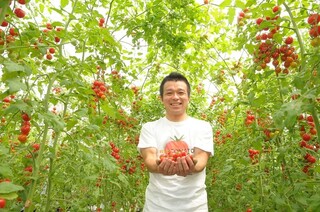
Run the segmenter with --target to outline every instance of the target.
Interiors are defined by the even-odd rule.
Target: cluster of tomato
[[[120,158],[119,151],[120,151],[118,147],[112,142],[110,142],[111,150],[112,148],[111,156],[113,156],[116,160],[120,160],[121,156]]]
[[[53,32],[53,34],[57,33],[58,34],[64,29],[60,27],[58,27],[56,28],[56,32],[53,31],[54,28],[51,23],[46,23],[46,27],[47,28],[43,29],[43,34],[46,36],[50,37]],[[46,59],[48,60],[52,60],[56,50],[55,49],[54,47],[49,47],[47,50],[46,55]],[[61,39],[57,36],[55,34],[54,38],[55,43],[59,43]],[[41,43],[43,42],[43,38],[39,38],[39,43]],[[35,47],[37,50],[37,43],[35,43]]]
[[[15,37],[19,35],[19,34],[16,28],[14,27],[10,27],[9,29],[9,33],[10,34],[6,35],[5,40],[4,37],[1,35],[4,35],[4,33],[2,29],[0,27],[0,45],[4,45],[6,43],[8,44],[14,41],[15,41]],[[13,12],[17,18],[23,18],[26,16],[26,12],[21,8],[19,7],[15,7],[13,11]],[[3,20],[3,21],[1,24],[2,27],[8,27],[9,25],[9,21],[7,20]],[[24,0],[19,0],[17,1],[21,6],[26,4],[26,1]],[[6,18],[7,17],[10,15],[6,14]],[[11,2],[10,3],[11,5]]]
[[[260,151],[258,150],[253,149],[249,149],[248,152],[249,152],[249,156],[253,164],[254,164],[258,163],[258,159]]]
[[[11,96],[4,97],[2,101],[3,101],[4,104],[2,105],[2,109],[6,109],[14,99],[16,97],[13,95],[9,95]]]
[[[103,27],[105,23],[105,19],[104,18],[100,18],[99,21],[99,26],[102,27]]]
[[[250,111],[248,111],[246,112],[245,125],[248,126],[254,123],[255,119],[255,118],[254,114]]]
[[[218,145],[226,143],[227,140],[232,138],[232,135],[230,133],[222,134],[220,130],[216,130],[218,131],[215,131],[214,138],[214,142],[217,146]]]
[[[271,15],[264,17],[260,17],[255,20],[255,22],[258,28],[258,32],[256,36],[257,46],[257,50],[254,54],[254,61],[256,65],[257,63],[256,70],[258,71],[266,69],[268,67],[273,68],[278,76],[279,73],[288,74],[290,69],[295,69],[298,65],[298,54],[295,53],[295,50],[292,44],[294,40],[293,37],[289,36],[285,38],[282,44],[277,42],[274,37],[278,32],[279,34],[280,27],[277,23],[278,18],[281,11],[281,7],[277,6],[272,8]],[[241,11],[238,17],[238,21],[239,25],[244,25],[245,20],[250,17],[248,9],[244,9],[246,10]]]
[[[188,155],[188,153],[185,151],[168,151],[165,153],[161,154],[159,158],[161,160],[157,163],[161,163],[164,159],[168,159],[176,162],[178,158],[183,157]],[[191,157],[192,159],[192,155],[189,155]]]
[[[316,161],[316,157],[311,154],[311,152],[317,152],[320,148],[320,144],[318,143],[314,143],[312,142],[313,138],[317,135],[317,130],[315,129],[315,125],[314,120],[312,115],[306,115],[301,114],[299,117],[300,131],[300,135],[302,140],[299,142],[301,148],[304,148],[308,150],[304,156],[304,158],[307,163],[303,168],[303,172],[308,173],[309,170]]]
[[[100,99],[105,99],[107,94],[109,93],[109,89],[108,88],[103,81],[97,80],[95,80],[92,85],[92,87],[91,87],[94,92],[96,97],[95,101],[98,101]]]
[[[21,115],[22,120],[22,124],[20,129],[20,133],[18,137],[18,139],[21,143],[25,143],[27,140],[27,138],[30,132],[31,128],[30,119],[31,121],[31,119],[28,114],[23,112]]]
[[[320,14],[315,13],[310,15],[309,16],[307,20],[307,21],[310,26],[309,34],[312,39],[311,41],[311,45],[315,47],[320,46],[320,26],[318,25],[320,22]]]

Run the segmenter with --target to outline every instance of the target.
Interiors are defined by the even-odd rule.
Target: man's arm
[[[194,172],[201,172],[206,166],[210,156],[210,153],[203,150],[195,147],[194,149],[194,153],[193,157],[195,161],[197,161],[197,163],[196,163],[194,168]]]
[[[149,172],[155,173],[159,173],[157,161],[157,152],[156,148],[155,148],[149,147],[151,148],[141,148],[140,151],[143,158],[145,164]]]

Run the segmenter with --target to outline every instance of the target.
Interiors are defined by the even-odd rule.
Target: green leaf
[[[13,175],[12,171],[9,166],[1,165],[0,168],[0,176],[3,175],[1,176],[6,176],[6,177],[10,176],[14,176]]]
[[[241,8],[244,9],[246,7],[242,0],[236,0],[235,5],[237,8]]]
[[[24,72],[25,71],[24,66],[21,65],[8,60],[4,62],[4,68],[9,72],[16,72],[20,71]]]
[[[3,198],[9,200],[13,200],[17,198],[18,196],[18,194],[14,192],[13,193],[3,194],[0,193],[0,198]]]
[[[226,167],[225,165],[222,171],[222,173],[225,173],[231,171],[233,168],[234,167],[230,165],[226,165]]]
[[[0,194],[8,194],[14,192],[16,192],[24,190],[24,188],[22,186],[16,185],[10,182],[3,182],[1,183],[0,184]]]
[[[4,147],[5,146],[0,146],[0,155],[4,155],[9,153],[9,149]],[[1,174],[1,170],[0,168],[0,172]]]
[[[231,0],[224,0],[220,5],[219,4],[220,8],[225,8],[226,6],[230,6],[231,2]]]
[[[235,11],[236,12],[234,7],[230,7],[232,8],[229,8],[228,16],[229,14],[228,19],[229,24],[232,24],[234,20],[235,15]]]
[[[60,5],[63,9],[65,7],[69,4],[69,0],[62,0],[60,1]]]
[[[42,14],[44,11],[44,5],[40,3],[39,5],[39,9]]]
[[[9,91],[10,93],[14,93],[19,91],[22,90],[26,90],[27,88],[27,87],[24,83],[23,84],[19,78],[11,78],[13,79],[8,79],[7,82],[9,87]]]
[[[281,106],[280,110],[279,110],[275,113],[273,117],[275,121],[275,124],[282,128],[283,127],[285,127],[289,129],[292,129],[295,124],[297,120],[298,115],[302,113],[303,103],[304,102],[298,101],[292,101],[287,103],[286,103]]]
[[[42,114],[42,115],[44,119],[45,120],[52,125],[52,126],[56,132],[59,132],[63,130],[65,126],[64,120],[63,122],[58,116],[57,116],[50,112],[49,112],[45,114]]]
[[[320,166],[316,166],[314,169],[315,172],[320,173]]]
[[[14,113],[18,112],[19,111],[27,111],[28,107],[29,107],[28,104],[27,105],[24,101],[20,100],[17,100],[17,102],[13,103],[6,109],[5,110],[5,114]]]

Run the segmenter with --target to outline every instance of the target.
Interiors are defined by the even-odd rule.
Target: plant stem
[[[9,7],[10,0],[1,0],[4,1],[0,3],[0,24],[2,23],[5,17],[7,10]]]
[[[53,147],[53,157],[50,157],[49,167],[48,180],[48,185],[46,189],[47,196],[46,200],[46,204],[45,211],[50,211],[51,195],[52,182],[52,178],[51,178],[53,174],[54,166],[54,161],[56,153],[56,147],[58,139],[60,135],[60,132],[58,132],[55,136]]]
[[[39,155],[38,156],[34,166],[33,174],[32,176],[34,181],[33,182],[31,186],[31,188],[28,194],[27,199],[25,205],[26,212],[33,211],[34,206],[32,205],[33,198],[36,188],[38,182],[39,174],[39,168],[41,163],[43,159],[43,154],[45,147],[47,139],[47,137],[49,129],[49,123],[45,121],[44,128],[44,129],[41,142],[40,143]],[[51,92],[53,84],[57,75],[54,75],[53,77],[49,79],[47,90],[43,103],[44,109],[44,111],[48,111],[49,105],[50,92]]]
[[[319,144],[320,142],[320,128],[319,117],[318,119],[316,108],[313,106],[311,110],[311,114],[313,118],[317,133],[317,140]]]
[[[284,7],[285,5],[286,10],[290,16],[291,22],[293,25],[293,29],[297,37],[299,43],[301,55],[301,60],[302,62],[300,67],[303,72],[305,69],[305,65],[306,65],[304,44],[298,27],[295,21],[294,22],[294,17],[292,13],[290,8],[289,7],[286,3],[283,3]]]

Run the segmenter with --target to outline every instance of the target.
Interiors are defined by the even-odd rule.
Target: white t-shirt
[[[171,176],[155,173],[150,173],[149,183],[146,190],[146,198],[144,208],[144,212],[167,212],[172,211],[177,212],[181,211],[186,212],[203,212],[208,211],[207,202],[207,196],[205,182],[206,174],[205,169],[201,172],[184,177],[176,175]],[[175,137],[179,138],[183,136],[183,140],[188,144],[191,154],[194,147],[196,147],[205,151],[211,153],[211,157],[214,153],[213,146],[213,135],[211,125],[207,122],[190,117],[181,122],[173,122],[164,117],[158,120],[144,124],[141,131],[138,147],[139,149],[143,148],[154,147],[156,148],[159,156],[163,151],[167,142],[171,140]]]

